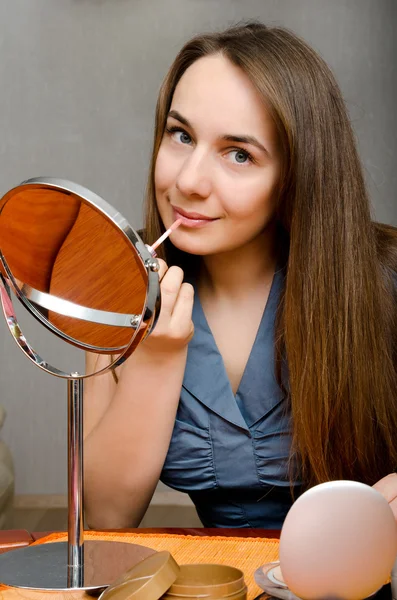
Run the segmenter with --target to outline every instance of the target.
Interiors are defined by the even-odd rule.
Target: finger
[[[179,267],[172,266],[166,272],[161,283],[161,305],[160,318],[162,316],[168,318],[171,316],[183,281],[184,273]]]
[[[383,495],[389,503],[395,500],[397,496],[397,473],[391,473],[383,478],[374,485],[373,487]]]
[[[158,260],[160,267],[159,272],[158,270],[159,280],[160,282],[163,278],[168,269],[168,266],[166,262],[162,259],[158,258],[157,260]]]
[[[396,520],[397,522],[397,501],[395,500],[391,502],[389,502],[389,505],[393,513]]]
[[[194,289],[192,285],[188,283],[183,283],[181,287],[173,309],[171,321],[171,327],[183,335],[192,336],[194,330],[192,320],[192,314],[194,299]]]

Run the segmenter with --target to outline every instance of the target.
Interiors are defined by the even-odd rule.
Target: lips
[[[199,213],[191,212],[186,211],[178,207],[173,207],[175,218],[181,219],[182,225],[193,228],[202,227],[209,224],[217,219],[206,216]]]

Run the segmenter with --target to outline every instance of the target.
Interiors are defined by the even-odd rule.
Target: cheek
[[[155,166],[154,177],[156,193],[160,193],[165,186],[165,182],[164,180],[167,172],[165,168],[164,161],[163,153],[160,148],[156,161]]]
[[[253,217],[259,220],[268,218],[275,210],[277,202],[277,184],[278,180],[277,173],[269,172],[264,177],[264,174],[250,178],[243,178],[225,191],[224,198],[224,207],[229,216],[239,219],[243,219]]]
[[[175,180],[177,172],[175,161],[171,157],[164,145],[161,145],[157,156],[154,175],[155,183],[156,193],[160,194],[170,188]]]

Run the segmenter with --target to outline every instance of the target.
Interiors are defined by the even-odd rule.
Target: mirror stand
[[[45,591],[86,591],[91,593],[100,592],[135,564],[155,552],[151,549],[140,545],[113,541],[93,540],[84,541],[83,472],[83,376],[76,372],[67,377],[68,405],[68,530],[67,541],[33,545],[0,555],[0,583],[13,587]],[[1,302],[7,325],[14,339],[36,364],[48,366],[28,344],[18,324],[12,305],[8,285],[1,275],[0,290]]]
[[[155,551],[139,544],[99,540],[84,541],[83,477],[83,380],[121,364],[154,327],[160,309],[159,263],[121,214],[97,195],[74,183],[53,178],[35,178],[9,191],[0,201],[0,298],[7,327],[20,349],[41,370],[68,381],[68,524],[67,541],[36,544],[0,555],[0,583],[13,587],[47,591],[87,591],[93,594],[103,590],[129,569]],[[111,356],[110,364],[86,375],[58,369],[39,356],[22,333],[13,307],[11,291],[34,318],[59,338],[80,350]]]

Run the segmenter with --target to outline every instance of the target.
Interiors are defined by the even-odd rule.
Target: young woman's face
[[[209,255],[236,249],[260,236],[274,215],[277,199],[276,190],[280,174],[281,164],[275,126],[258,93],[243,71],[220,55],[201,58],[187,69],[176,87],[168,117],[166,129],[159,151],[155,168],[155,188],[159,212],[166,229],[179,217],[183,222],[172,235],[173,245],[186,252],[199,255]]]

